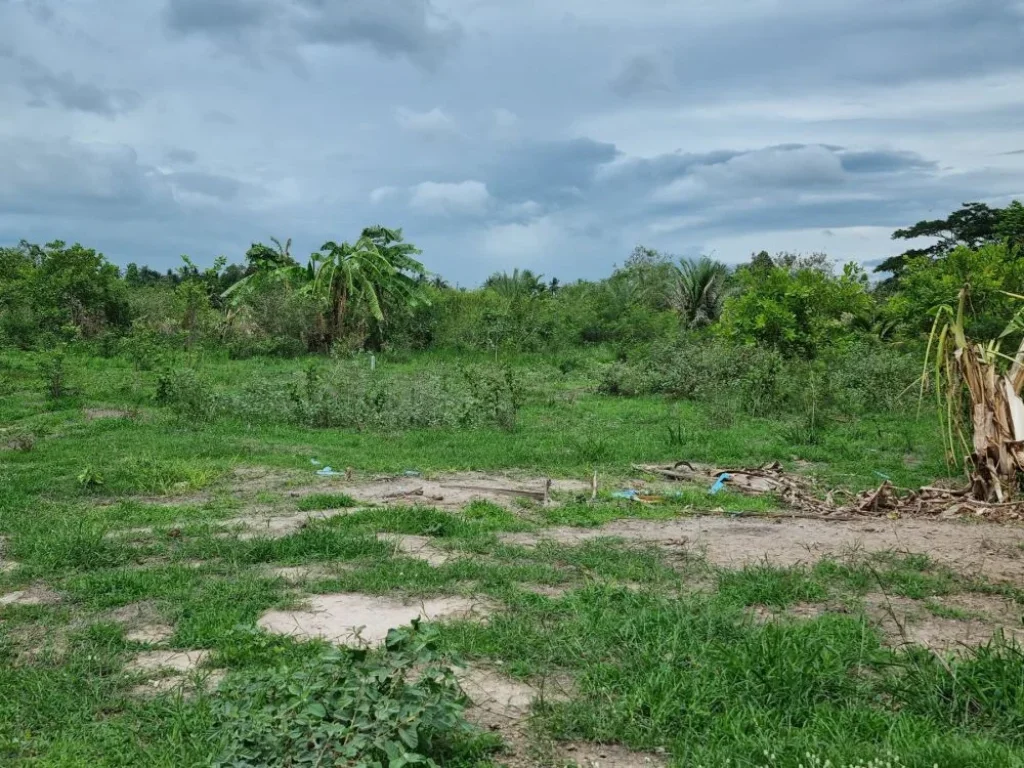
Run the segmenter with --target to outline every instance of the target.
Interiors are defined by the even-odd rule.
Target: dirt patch
[[[111,419],[125,419],[131,417],[131,413],[127,410],[119,409],[89,408],[84,409],[85,418],[90,421],[94,420]]]
[[[200,665],[209,658],[209,652],[204,650],[193,651],[151,651],[137,655],[126,667],[127,672],[147,677],[145,681],[133,688],[131,692],[134,696],[147,697],[170,693],[180,693],[185,696],[194,694],[200,687],[210,691],[223,679],[225,672],[221,670],[199,670]]]
[[[414,477],[384,478],[363,483],[349,483],[341,487],[343,491],[361,503],[384,506],[393,505],[425,505],[440,509],[457,510],[475,501],[487,501],[509,509],[519,509],[519,499],[527,499],[534,503],[541,503],[548,479],[543,477],[512,477],[504,475],[477,473],[459,473],[432,478]],[[550,492],[555,495],[581,493],[590,493],[590,483],[572,480],[552,479]]]
[[[126,667],[126,671],[144,673],[153,673],[165,670],[180,672],[189,672],[195,669],[209,657],[209,652],[204,650],[182,651],[160,650],[162,651],[150,651],[138,654]]]
[[[444,565],[455,558],[452,554],[441,550],[433,546],[431,537],[412,535],[377,534],[378,540],[391,544],[394,548],[395,553],[422,560],[433,566]]]
[[[60,597],[57,593],[42,585],[34,585],[23,590],[16,591],[0,596],[0,606],[15,605],[52,605],[60,602]]]
[[[517,725],[526,719],[534,700],[565,701],[571,695],[573,687],[570,680],[559,675],[535,684],[513,679],[493,670],[481,667],[471,667],[456,672],[460,684],[472,703],[466,715],[472,721],[491,729],[503,728],[508,725]]]
[[[390,629],[407,624],[417,617],[433,621],[448,619],[477,618],[486,616],[489,610],[485,603],[465,598],[453,597],[436,598],[415,602],[388,597],[350,593],[310,596],[307,609],[291,611],[270,611],[259,618],[259,625],[267,631],[305,639],[320,638],[339,644],[376,645],[382,643]]]
[[[1024,543],[1024,526],[1009,524],[1000,526],[1002,547],[991,549],[992,526],[937,520],[887,520],[827,521],[800,519],[693,517],[667,521],[619,520],[597,529],[554,528],[535,533],[500,534],[500,539],[506,543],[531,546],[545,540],[567,543],[577,543],[602,537],[614,537],[653,544],[683,553],[705,551],[710,562],[719,566],[737,568],[759,563],[783,566],[814,563],[825,557],[840,557],[855,552],[889,551],[926,554],[962,573],[982,576],[991,580],[1019,583],[1024,579],[1024,561],[1016,553]]]
[[[519,584],[520,588],[528,592],[538,595],[556,599],[561,598],[573,588],[569,585],[554,585],[532,584]]]
[[[819,603],[799,603],[783,609],[771,606],[756,604],[748,607],[745,612],[755,623],[762,624],[779,619],[788,618],[800,620],[808,620],[817,618],[834,609],[829,606]]]
[[[180,694],[186,698],[192,696],[201,688],[206,691],[212,691],[217,687],[226,675],[225,670],[213,669],[207,671],[193,672],[189,674],[177,674],[148,680],[132,688],[131,695],[141,698],[149,698],[165,694]]]
[[[315,520],[327,520],[333,517],[350,514],[359,510],[355,508],[342,508],[331,510],[316,511],[277,515],[272,508],[257,508],[248,514],[224,520],[219,524],[233,528],[244,528],[236,535],[240,539],[265,538],[283,538],[299,531]]]
[[[573,742],[558,746],[556,752],[561,759],[574,761],[579,768],[653,768],[667,765],[664,756],[632,751],[617,745],[601,745],[585,742]]]
[[[1001,630],[1006,639],[1024,643],[1024,629],[1021,625],[1021,615],[1019,610],[997,616],[990,614],[966,615],[963,619],[935,616],[924,602],[902,597],[873,593],[865,598],[867,613],[883,632],[889,645],[896,647],[919,645],[938,652],[955,651],[986,644]],[[972,595],[967,599],[960,595],[961,604],[974,606],[977,611],[985,604],[991,612],[992,606],[982,599],[976,601]],[[1003,605],[999,610],[1007,610]]]
[[[349,564],[333,562],[328,565],[320,564],[293,566],[270,567],[265,569],[265,573],[271,578],[279,578],[291,584],[300,584],[304,582],[335,578],[342,572],[355,570],[355,566]]]
[[[104,618],[124,625],[126,632],[125,636],[126,640],[133,642],[156,644],[164,642],[174,634],[174,628],[162,621],[162,616],[154,603],[148,601],[135,603],[120,607],[104,614]]]

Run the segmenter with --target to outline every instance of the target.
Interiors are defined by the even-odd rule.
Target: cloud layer
[[[683,254],[711,253],[733,263],[760,249],[827,250],[838,258],[872,261],[896,252],[891,230],[976,199],[999,203],[1024,194],[1024,155],[1018,130],[1024,115],[1024,6],[1014,0],[903,0],[682,3],[645,0],[596,4],[579,0],[516,5],[488,0],[241,0],[0,0],[0,211],[0,241],[63,239],[88,241],[119,262],[143,261],[165,269],[183,252],[204,263],[220,252],[237,260],[254,239],[293,237],[297,254],[329,239],[350,238],[369,222],[403,227],[431,268],[467,285],[495,270],[528,267],[564,279],[604,274],[638,242]]]

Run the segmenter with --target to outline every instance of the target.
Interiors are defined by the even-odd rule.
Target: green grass
[[[346,494],[316,493],[304,497],[299,500],[297,507],[300,511],[316,511],[338,509],[355,507],[360,505],[352,497]]]
[[[0,573],[0,592],[46,587],[61,596],[59,604],[0,607],[0,764],[35,766],[196,766],[208,764],[219,749],[215,695],[136,697],[126,665],[138,650],[112,612],[139,604],[173,629],[167,648],[209,650],[208,668],[223,668],[240,684],[279,669],[303,670],[323,653],[326,645],[264,634],[255,623],[265,610],[299,605],[304,593],[354,592],[422,597],[456,595],[479,597],[493,608],[488,621],[441,624],[442,648],[534,682],[556,674],[574,680],[575,695],[539,707],[529,725],[532,742],[583,738],[666,752],[673,766],[756,766],[774,752],[778,768],[798,766],[807,752],[850,763],[896,751],[908,768],[1024,765],[1024,667],[1019,650],[997,646],[952,660],[888,649],[863,612],[863,597],[878,592],[924,601],[961,592],[992,593],[1024,603],[1021,589],[953,572],[923,557],[879,553],[796,568],[715,569],[697,555],[668,557],[658,548],[600,537],[577,545],[548,541],[526,547],[502,542],[503,533],[537,533],[554,526],[593,528],[623,517],[659,520],[694,514],[771,515],[782,506],[777,499],[686,487],[652,505],[615,500],[610,494],[636,475],[631,465],[692,459],[724,466],[811,462],[822,483],[861,489],[877,484],[876,470],[903,486],[926,483],[947,471],[934,421],[914,413],[868,414],[830,424],[807,446],[790,418],[751,418],[700,403],[604,397],[593,392],[604,357],[563,375],[551,356],[525,356],[510,361],[525,378],[526,396],[516,430],[448,428],[397,431],[312,429],[261,419],[184,420],[153,402],[156,372],[136,372],[124,360],[69,356],[69,370],[81,395],[55,404],[43,398],[33,354],[0,353],[8,393],[0,399],[0,434],[33,433],[32,450],[0,452],[0,529],[3,556],[20,566]],[[311,458],[368,477],[381,473],[502,470],[586,480],[597,470],[601,485],[598,501],[562,495],[559,506],[472,504],[457,512],[419,507],[364,508],[340,489],[317,485]],[[305,361],[255,360],[232,362],[198,352],[195,359],[219,397],[237,394],[255,381],[297,381]],[[344,510],[279,538],[244,538],[224,522],[254,508],[274,514]],[[382,357],[381,375],[400,383],[466,360],[435,354],[398,363]],[[438,567],[397,551],[377,534],[426,536],[451,558]],[[806,621],[786,617],[785,608],[805,602],[847,607]],[[320,568],[300,586],[274,575],[271,568],[304,565]],[[87,420],[82,408],[135,409],[135,418]],[[272,469],[274,482],[250,481],[234,473],[240,467]],[[475,754],[445,768],[501,763],[501,755]],[[762,623],[750,619],[750,606],[769,606],[781,618]],[[955,620],[965,616],[929,601],[924,606]],[[76,479],[87,469],[97,482],[88,487]]]

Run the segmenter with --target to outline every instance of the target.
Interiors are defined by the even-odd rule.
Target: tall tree
[[[937,239],[934,243],[923,248],[910,249],[899,255],[886,259],[875,268],[874,272],[891,272],[897,281],[904,271],[909,259],[922,256],[933,258],[942,257],[961,245],[974,248],[1000,239],[1000,224],[1003,210],[978,202],[968,202],[944,219],[922,220],[910,227],[896,230],[891,237],[895,240],[907,240],[925,237]]]

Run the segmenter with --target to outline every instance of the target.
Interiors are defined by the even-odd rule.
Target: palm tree
[[[708,325],[716,321],[720,317],[725,297],[725,280],[729,271],[726,266],[707,257],[702,257],[696,260],[682,259],[675,265],[668,293],[668,302],[671,308],[679,314],[684,325],[688,328],[696,328]]]
[[[546,287],[543,281],[543,275],[537,275],[528,269],[520,270],[516,268],[511,274],[504,272],[496,273],[487,278],[484,284],[485,288],[493,290],[507,298],[532,297],[544,292]]]

